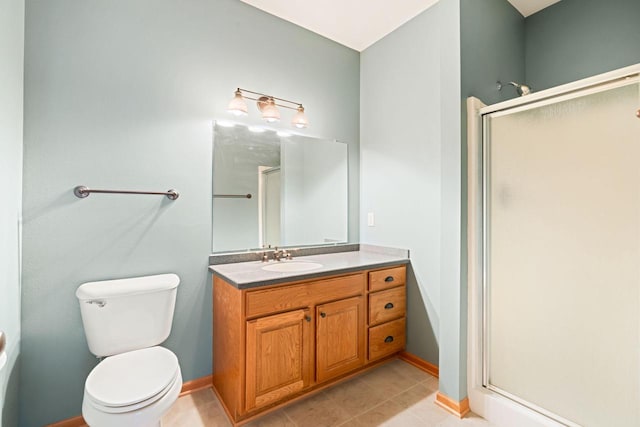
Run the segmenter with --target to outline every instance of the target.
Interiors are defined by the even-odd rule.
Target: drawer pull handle
[[[384,306],[384,309],[390,309],[394,308],[394,307],[393,303],[390,302],[388,303]]]
[[[388,276],[383,280],[386,282],[392,282],[394,281],[394,277],[392,276]]]
[[[305,316],[305,320],[308,322],[312,321],[311,320],[311,317],[309,316]]]
[[[326,316],[326,313],[322,312],[320,312],[320,316],[323,318],[327,317]]]
[[[386,343],[390,343],[394,341],[394,340],[393,336],[387,336],[384,341]]]

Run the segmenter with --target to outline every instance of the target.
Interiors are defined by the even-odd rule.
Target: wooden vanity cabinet
[[[213,386],[230,418],[236,423],[247,419],[265,410],[357,371],[404,348],[404,271],[405,265],[388,269],[358,272],[329,277],[240,290],[214,274],[213,308]],[[389,336],[393,336],[393,343],[385,342]],[[384,279],[391,276],[393,281]]]

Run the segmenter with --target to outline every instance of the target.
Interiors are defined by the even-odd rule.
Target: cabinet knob
[[[389,343],[394,341],[394,340],[393,336],[387,336],[384,341],[385,343]]]
[[[323,318],[327,317],[326,316],[326,313],[322,312],[320,312],[320,316]]]
[[[384,309],[390,309],[394,308],[394,307],[393,303],[390,302],[388,303],[384,306]]]
[[[394,277],[392,276],[388,276],[383,280],[386,282],[392,282],[394,281]]]
[[[305,321],[309,322],[311,321],[311,317],[309,316],[305,316]]]

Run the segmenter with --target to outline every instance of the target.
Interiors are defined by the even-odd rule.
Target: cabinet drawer
[[[369,291],[375,291],[390,288],[405,284],[406,276],[406,266],[397,267],[375,271],[369,273]]]
[[[369,325],[372,326],[405,316],[406,308],[406,295],[405,286],[401,286],[399,287],[379,292],[371,293],[369,296]]]
[[[284,285],[280,287],[246,292],[246,316],[251,317],[311,306],[315,304],[361,295],[364,291],[365,273],[358,274],[311,282],[298,285]]]
[[[369,328],[369,360],[374,360],[397,352],[403,349],[405,345],[405,318],[396,320],[377,326]]]

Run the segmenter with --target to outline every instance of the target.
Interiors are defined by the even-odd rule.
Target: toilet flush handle
[[[99,307],[101,308],[105,306],[106,305],[106,301],[104,300],[86,300],[88,301],[84,301],[88,304],[95,304]]]

